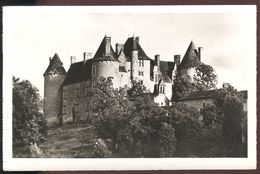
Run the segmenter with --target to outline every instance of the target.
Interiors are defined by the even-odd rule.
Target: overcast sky
[[[43,91],[44,81],[43,74],[49,63],[49,58],[57,52],[64,65],[65,69],[68,70],[70,63],[70,56],[76,56],[78,61],[83,61],[83,52],[92,52],[94,55],[105,34],[111,36],[113,49],[116,43],[124,43],[128,37],[135,35],[140,37],[140,44],[149,57],[154,58],[154,54],[160,54],[162,60],[173,61],[174,54],[180,54],[182,58],[192,39],[197,47],[204,47],[202,54],[202,62],[209,64],[213,67],[218,75],[219,87],[224,82],[228,82],[240,90],[247,89],[251,84],[249,77],[255,77],[255,73],[250,75],[250,70],[256,62],[256,12],[255,7],[243,6],[222,6],[211,8],[207,7],[189,6],[162,7],[158,8],[152,7],[130,7],[126,8],[120,7],[91,7],[10,7],[4,8],[3,23],[4,21],[3,47],[4,59],[12,60],[11,70],[13,74],[21,79],[27,79],[40,90],[40,93],[43,98]]]

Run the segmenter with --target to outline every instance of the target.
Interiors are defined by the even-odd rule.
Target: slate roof
[[[106,40],[107,36],[105,36],[102,41],[94,56],[93,61],[101,61],[105,60],[112,61],[118,61],[116,57],[116,54],[113,49],[111,45],[110,46],[110,54],[108,55],[105,54],[106,42]]]
[[[144,51],[140,45],[138,39],[137,41],[136,37],[131,37],[127,39],[124,45],[124,53],[127,58],[128,61],[130,61],[131,53],[132,51],[137,50],[138,52],[138,59],[149,60],[153,60],[147,56]]]
[[[57,53],[55,53],[53,57],[53,58],[50,59],[50,61],[49,65],[43,75],[45,76],[46,75],[57,74],[62,75],[66,75],[66,71],[63,66],[63,64],[60,59]]]
[[[164,61],[160,61],[159,70],[158,75],[159,73],[159,78],[163,80],[163,81],[168,83],[172,82],[172,72],[174,69],[175,63],[173,62]],[[152,59],[150,66],[151,64],[150,68],[151,76],[151,80],[153,80],[153,69],[155,65],[155,61],[153,60]]]
[[[174,62],[160,61],[160,65],[159,65],[163,81],[167,82],[171,82],[172,81],[171,77],[172,79],[172,72],[174,69],[175,62],[174,64]]]
[[[91,70],[91,65],[92,61],[91,60],[87,60],[84,64],[84,61],[79,62],[72,64],[71,65],[67,73],[67,75],[62,85],[64,86],[77,83],[84,81],[91,80],[91,74],[92,74]]]
[[[180,68],[186,68],[195,67],[200,64],[200,61],[198,56],[198,52],[192,40],[183,58],[181,63],[180,64]]]

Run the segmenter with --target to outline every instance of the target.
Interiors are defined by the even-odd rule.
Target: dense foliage
[[[179,99],[182,97],[186,96],[193,92],[198,91],[208,90],[211,89],[215,89],[217,84],[217,76],[212,66],[201,63],[201,64],[196,67],[195,69],[195,73],[193,77],[182,78],[178,77],[175,79],[173,89],[174,93],[173,94],[173,100],[177,101]]]
[[[201,90],[205,90],[214,89],[216,88],[217,80],[217,76],[212,66],[201,63],[198,67],[196,67],[194,76],[193,78],[198,89]]]
[[[37,143],[38,144],[43,142],[46,138],[46,122],[43,115],[40,111],[42,110],[40,97],[37,88],[35,87],[27,80],[20,81],[19,78],[13,77],[13,147],[27,147],[31,144]]]

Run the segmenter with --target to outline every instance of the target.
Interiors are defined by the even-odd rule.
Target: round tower
[[[201,64],[200,59],[200,54],[196,48],[192,40],[191,42],[182,60],[182,61],[179,66],[180,72],[180,77],[188,80],[193,81],[193,75],[194,77],[196,67],[200,65]]]
[[[92,80],[97,80],[101,77],[106,77],[104,78],[111,77],[113,78],[112,83],[113,81],[113,86],[114,88],[118,88],[120,86],[119,81],[119,62],[117,58],[116,59],[116,54],[113,49],[111,45],[111,37],[105,36],[102,41],[93,59],[92,60]]]
[[[44,74],[44,116],[47,122],[47,126],[49,127],[53,125],[59,121],[59,116],[61,113],[61,106],[62,100],[61,102],[62,96],[62,84],[66,76],[66,72],[60,59],[56,52],[52,59],[51,57],[50,60],[49,65]]]

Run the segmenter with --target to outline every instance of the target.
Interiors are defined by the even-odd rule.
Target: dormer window
[[[140,58],[138,62],[139,67],[144,67],[144,60],[140,60]]]
[[[164,94],[165,92],[165,87],[164,86],[160,86],[159,89],[159,93],[160,93]]]

